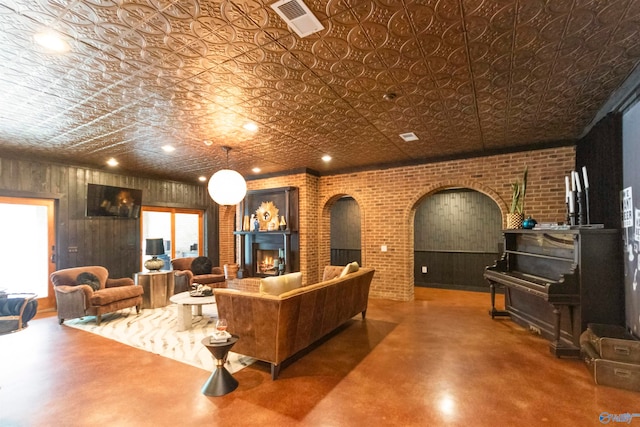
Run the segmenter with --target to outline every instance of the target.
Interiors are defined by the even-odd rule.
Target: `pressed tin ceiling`
[[[117,0],[0,0],[0,153],[105,168],[106,160],[114,156],[120,163],[116,171],[190,182],[228,165],[222,145],[230,146],[229,166],[250,178],[254,166],[266,175],[309,167],[323,174],[389,164],[415,163],[439,158],[479,154],[578,139],[613,92],[632,74],[640,59],[640,0],[485,0],[305,0],[325,29],[302,39],[295,35],[269,5],[275,1]],[[34,42],[34,34],[49,28],[64,36],[71,48],[67,54],[50,54]],[[399,134],[415,132],[418,141],[404,142]],[[256,133],[245,130],[242,125],[250,121],[259,125]],[[172,144],[177,150],[167,154],[160,147]],[[320,160],[325,153],[332,156],[331,163]]]

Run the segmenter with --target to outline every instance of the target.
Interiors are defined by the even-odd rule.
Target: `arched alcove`
[[[350,262],[357,261],[362,266],[361,239],[361,218],[359,205],[351,196],[344,196],[336,200],[331,207],[330,220],[330,261],[331,265],[345,265]]]
[[[492,198],[480,192],[467,188],[450,188],[435,192],[422,199],[416,207],[414,222],[414,282],[416,286],[485,291],[488,289],[482,273],[487,265],[492,265],[502,252],[502,218],[501,209]]]

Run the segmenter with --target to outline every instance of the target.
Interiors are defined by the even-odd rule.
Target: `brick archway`
[[[405,216],[409,224],[407,237],[408,245],[411,249],[406,274],[413,279],[407,285],[411,289],[407,289],[408,294],[413,295],[413,289],[415,285],[413,278],[415,265],[414,249],[415,251],[414,231],[415,217],[417,208],[424,199],[436,193],[444,190],[456,188],[473,190],[485,195],[491,199],[499,208],[503,227],[505,226],[506,216],[508,209],[507,205],[500,195],[491,188],[477,182],[469,181],[443,181],[428,185],[421,194],[417,194],[410,204]]]

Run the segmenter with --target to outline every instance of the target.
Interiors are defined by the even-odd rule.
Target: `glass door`
[[[151,256],[145,255],[145,243],[147,238],[163,238],[165,254],[157,257],[164,260],[165,264],[162,269],[171,270],[170,260],[174,258],[189,257],[195,257],[203,254],[203,224],[204,212],[199,210],[170,208],[142,207],[142,254],[141,265]]]
[[[55,298],[52,285],[49,279],[50,274],[55,270],[55,243],[54,200],[48,199],[37,199],[0,197],[0,234],[2,242],[0,246],[0,257],[3,261],[3,265],[11,267],[0,269],[0,288],[10,293],[37,293],[39,309],[47,309],[55,307]]]

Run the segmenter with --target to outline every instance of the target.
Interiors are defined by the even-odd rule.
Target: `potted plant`
[[[516,229],[521,228],[524,220],[524,204],[526,192],[527,181],[528,167],[525,167],[524,173],[523,174],[522,181],[515,180],[511,185],[512,193],[512,200],[509,212],[507,215],[507,229]]]

